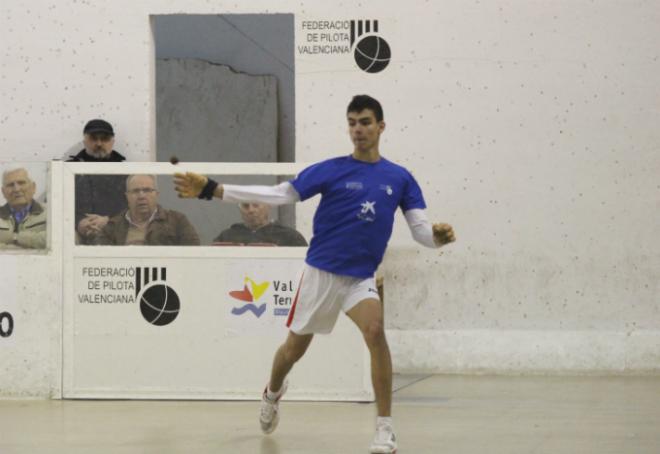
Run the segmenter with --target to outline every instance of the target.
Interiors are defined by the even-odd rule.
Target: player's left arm
[[[444,223],[431,224],[424,209],[415,208],[405,211],[404,214],[412,235],[417,242],[427,247],[434,248],[439,248],[456,240],[455,234],[451,225]]]

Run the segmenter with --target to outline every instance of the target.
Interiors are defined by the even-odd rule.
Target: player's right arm
[[[174,180],[175,190],[181,198],[198,198],[210,200],[215,197],[225,201],[238,203],[247,202],[259,202],[271,205],[280,205],[294,203],[300,200],[300,196],[291,183],[285,182],[272,186],[250,185],[233,185],[219,184],[206,176],[190,172],[174,174]]]

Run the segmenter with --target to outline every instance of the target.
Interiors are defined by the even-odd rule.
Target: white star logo
[[[365,202],[361,204],[362,208],[361,214],[365,214],[369,212],[373,213],[375,216],[375,208],[374,208],[376,201],[372,202],[366,201]]]

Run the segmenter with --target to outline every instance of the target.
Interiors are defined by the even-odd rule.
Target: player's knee
[[[363,329],[363,333],[366,343],[370,346],[376,346],[380,344],[385,341],[385,337],[384,324],[382,320],[373,320],[368,323]]]

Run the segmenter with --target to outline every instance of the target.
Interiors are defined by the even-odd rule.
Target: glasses
[[[151,194],[157,191],[153,188],[136,188],[127,191],[128,194],[136,196],[140,194],[150,195]]]

